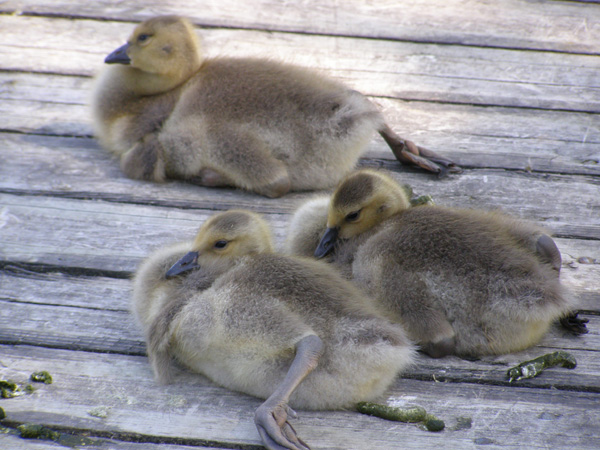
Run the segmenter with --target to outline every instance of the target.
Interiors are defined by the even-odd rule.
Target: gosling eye
[[[146,34],[141,34],[137,37],[137,41],[141,43],[147,41],[151,36],[152,35]]]
[[[216,242],[215,241],[214,248],[218,249],[222,249],[226,247],[228,245],[228,241],[224,240],[220,240]]]
[[[345,218],[346,222],[352,222],[356,221],[359,217],[361,210],[356,210],[358,211],[354,211],[348,214],[347,214]]]

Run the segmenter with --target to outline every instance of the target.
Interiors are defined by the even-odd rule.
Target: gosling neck
[[[123,84],[130,93],[135,96],[145,96],[161,94],[173,90],[188,81],[200,68],[200,62],[187,68],[166,73],[154,73],[146,72],[131,66],[124,66],[114,67],[121,72],[117,75],[122,78]]]

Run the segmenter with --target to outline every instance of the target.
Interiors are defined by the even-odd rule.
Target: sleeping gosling
[[[261,217],[248,211],[234,210],[214,215],[202,225],[194,241],[166,247],[157,251],[141,265],[134,279],[133,311],[144,332],[150,361],[157,379],[163,382],[171,382],[176,362],[205,376],[224,387],[266,399],[256,412],[255,421],[266,448],[307,449],[288,422],[289,407],[308,409],[332,409],[353,408],[357,402],[373,399],[382,394],[401,370],[411,363],[414,351],[402,328],[379,315],[365,295],[325,263],[306,258],[282,256],[274,253],[269,227]]]
[[[434,206],[411,207],[404,189],[390,176],[374,170],[361,170],[350,175],[340,183],[330,198],[320,197],[301,207],[293,218],[286,246],[289,253],[299,255],[313,254],[318,258],[325,258],[334,264],[340,272],[370,294],[388,318],[403,325],[409,336],[430,356],[441,357],[450,354],[468,357],[507,353],[522,350],[539,342],[554,320],[559,319],[566,325],[571,321],[575,332],[585,333],[585,321],[575,317],[573,302],[559,282],[561,259],[559,250],[550,236],[542,229],[499,213]]]
[[[454,163],[397,136],[386,124],[380,112],[367,98],[337,82],[303,68],[263,59],[237,58],[204,58],[198,38],[190,22],[178,16],[160,16],[144,21],[136,27],[126,43],[104,59],[109,66],[99,76],[95,87],[93,104],[95,133],[103,147],[120,157],[122,171],[130,178],[161,182],[167,179],[180,179],[203,186],[233,186],[271,197],[279,197],[291,191],[331,188],[352,169],[376,130],[383,137],[401,162],[416,165],[439,174],[461,171]]]

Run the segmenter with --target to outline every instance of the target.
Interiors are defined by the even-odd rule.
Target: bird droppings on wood
[[[425,428],[429,431],[433,432],[437,432],[441,431],[445,428],[445,424],[443,420],[439,419],[433,415],[431,414],[427,414],[424,423]]]
[[[409,423],[423,423],[426,430],[436,432],[444,429],[445,425],[444,421],[439,419],[433,415],[426,412],[425,408],[418,406],[407,408],[401,408],[369,402],[361,402],[356,405],[357,411],[363,414],[375,416],[388,420]]]
[[[456,419],[457,423],[456,424],[452,429],[452,431],[456,431],[470,429],[472,426],[472,418],[470,417],[457,417]]]
[[[357,404],[357,411],[363,414],[370,415],[393,421],[398,421],[408,423],[414,423],[423,422],[426,418],[427,414],[425,408],[418,406],[404,409],[404,408],[395,407],[369,402],[361,402]]]
[[[563,351],[559,351],[547,354],[546,354],[532,360],[523,362],[507,371],[507,376],[509,380],[509,383],[523,379],[534,378],[547,368],[560,365],[569,369],[574,369],[577,364],[576,360],[570,353]]]
[[[96,417],[101,419],[105,419],[108,417],[110,409],[109,407],[101,406],[88,410],[87,414],[93,417]]]

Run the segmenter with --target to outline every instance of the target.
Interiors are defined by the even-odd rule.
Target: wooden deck
[[[386,401],[394,405],[418,404],[447,422],[445,431],[433,434],[412,424],[389,422],[351,412],[300,412],[293,426],[314,449],[356,449],[507,448],[600,449],[600,5],[593,1],[504,0],[340,1],[144,1],[10,0],[0,2],[0,377],[25,385],[32,371],[48,370],[55,383],[37,386],[36,392],[0,401],[7,415],[0,429],[0,449],[100,448],[118,450],[216,448],[261,448],[252,415],[260,400],[219,388],[199,376],[184,373],[175,384],[164,387],[154,383],[142,339],[128,311],[131,288],[129,278],[142,258],[159,245],[192,236],[202,221],[214,212],[240,206],[265,213],[281,244],[291,210],[312,194],[292,194],[276,201],[233,190],[205,189],[176,182],[159,185],[129,180],[120,173],[118,162],[99,148],[92,135],[88,102],[93,76],[107,53],[123,43],[136,22],[156,14],[175,13],[188,16],[199,26],[208,54],[266,56],[320,69],[369,95],[381,106],[394,129],[403,136],[456,160],[466,171],[442,180],[398,165],[382,140],[374,139],[360,165],[390,168],[419,194],[430,193],[438,204],[501,210],[543,224],[554,232],[563,255],[562,279],[581,303],[582,317],[589,319],[589,335],[572,338],[556,328],[540,345],[525,352],[471,362],[452,357],[439,360],[420,357],[416,366],[397,380]],[[566,349],[578,359],[577,369],[552,368],[535,379],[508,384],[504,375],[509,365],[559,349]],[[33,422],[62,433],[61,441],[25,441],[13,431],[20,424]]]

